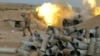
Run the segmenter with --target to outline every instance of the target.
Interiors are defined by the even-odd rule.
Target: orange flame
[[[84,3],[86,3],[86,2],[90,5],[91,11],[94,16],[99,15],[100,15],[100,7],[97,6],[96,0],[84,0]]]
[[[86,5],[84,6],[85,8],[84,7],[82,12],[85,13],[83,12],[88,12],[92,14],[93,16],[100,15],[100,7],[97,6],[96,0],[83,0],[83,5]]]
[[[55,25],[59,24],[60,19],[66,17],[70,17],[72,15],[73,11],[71,6],[69,5],[67,5],[67,8],[56,4],[48,3],[44,3],[44,4],[36,9],[37,13],[38,11],[38,15],[41,19],[42,17],[44,21],[45,21],[46,25]]]
[[[100,7],[94,7],[92,10],[92,14],[95,15],[93,16],[100,15]]]
[[[96,5],[96,1],[94,0],[87,0],[87,1],[91,8],[94,8]]]

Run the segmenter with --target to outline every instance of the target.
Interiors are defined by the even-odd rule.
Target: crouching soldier
[[[25,31],[25,29],[29,29],[27,30],[29,31],[31,36],[32,36],[32,31],[31,33],[30,25],[31,21],[30,18],[27,17],[29,16],[24,13],[21,14],[21,15],[24,19],[24,23],[23,32],[23,36],[26,36]]]
[[[74,26],[75,25],[76,25],[84,21],[81,19],[81,15],[79,15],[72,20]]]

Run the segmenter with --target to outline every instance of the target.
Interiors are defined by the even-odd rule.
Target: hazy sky
[[[21,3],[34,4],[43,4],[45,2],[54,2],[54,0],[5,0],[0,0],[0,2],[10,2],[17,3]],[[82,3],[82,0],[55,0],[56,1],[61,1],[70,2],[68,3],[72,4],[72,6],[76,7],[80,7]]]

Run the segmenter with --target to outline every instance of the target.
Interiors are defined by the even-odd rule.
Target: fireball
[[[93,16],[100,15],[100,7],[97,6],[96,0],[83,0],[84,6],[86,4],[87,5],[88,4],[90,9],[89,9],[91,12]]]
[[[96,6],[96,1],[94,0],[87,0],[88,2],[89,5],[90,3],[90,7],[93,8]]]
[[[61,6],[56,4],[48,3],[44,3],[44,4],[37,8],[36,11],[38,12],[38,16],[41,18],[43,19],[41,20],[44,20],[47,26],[56,25],[58,25],[61,19],[62,18],[66,17],[70,17],[72,15],[73,11],[71,6],[70,5],[66,5],[66,7]]]
[[[95,15],[93,16],[100,15],[100,7],[94,7],[92,10],[92,14]]]

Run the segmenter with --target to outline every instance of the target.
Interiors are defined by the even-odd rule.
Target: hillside
[[[95,27],[98,26],[100,27],[100,15],[93,17],[88,20],[83,22],[84,23],[80,23],[79,25],[76,25],[80,28],[85,28],[90,29]]]
[[[4,3],[0,2],[0,10],[7,9],[5,10],[10,9],[15,9],[13,10],[22,9],[30,9],[34,7],[35,7],[35,5],[27,4],[15,3]]]

